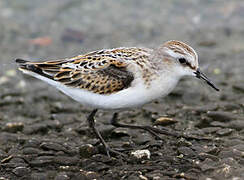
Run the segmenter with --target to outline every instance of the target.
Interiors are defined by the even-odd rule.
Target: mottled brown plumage
[[[132,63],[138,66],[142,69],[142,76],[144,80],[146,85],[150,85],[150,78],[152,77],[152,73],[150,70],[151,65],[148,61],[148,56],[152,50],[144,48],[137,48],[134,47],[130,48],[122,48],[101,50],[92,52],[87,54],[81,55],[71,58],[61,60],[57,60],[41,62],[27,62],[22,64],[19,68],[27,69],[31,69],[35,72],[39,74],[54,80],[60,82],[65,85],[76,88],[85,89],[91,92],[101,94],[109,94],[117,92],[121,90],[129,87],[131,83],[134,79],[134,74],[128,70],[128,66]]]

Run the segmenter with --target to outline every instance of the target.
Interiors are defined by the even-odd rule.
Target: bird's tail
[[[26,60],[20,59],[16,59],[15,61],[18,65],[19,66],[19,70],[27,74],[33,75],[33,73],[42,76],[46,77],[50,79],[53,79],[54,74],[56,74],[60,69],[62,65],[62,61],[60,60],[53,61],[39,62],[31,62]]]

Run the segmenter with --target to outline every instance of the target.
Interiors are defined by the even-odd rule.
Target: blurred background
[[[85,138],[76,135],[83,130],[77,130],[81,121],[85,125],[85,117],[88,110],[39,80],[23,75],[18,71],[14,59],[21,58],[33,61],[51,59],[56,59],[74,56],[94,50],[124,46],[131,46],[155,48],[168,40],[181,40],[192,46],[198,53],[201,68],[216,84],[221,90],[218,94],[206,85],[193,78],[187,80],[182,80],[171,95],[163,100],[159,99],[160,104],[149,104],[141,111],[135,111],[131,113],[122,113],[122,119],[126,120],[128,116],[134,117],[135,121],[150,123],[148,116],[144,117],[142,112],[153,114],[152,119],[161,115],[167,115],[181,121],[174,128],[181,130],[181,128],[196,128],[202,132],[206,128],[214,128],[211,132],[215,133],[219,128],[225,132],[230,132],[226,138],[233,142],[232,132],[240,132],[241,136],[233,136],[237,139],[236,144],[243,144],[243,124],[244,80],[244,0],[238,0],[233,1],[227,0],[157,0],[151,1],[145,0],[42,0],[0,0],[0,121],[1,129],[0,137],[2,150],[0,154],[16,146],[18,141],[7,139],[10,137],[19,139],[20,137],[26,141],[33,138],[44,138],[72,143],[70,147],[78,147]],[[101,122],[106,123],[111,114],[101,113],[102,118]],[[239,174],[244,171],[238,167],[242,165],[237,163],[231,167],[238,169]],[[223,116],[234,121],[222,122]],[[195,108],[200,108],[200,114],[194,114],[192,110],[199,112]],[[207,111],[216,111],[217,115],[213,113],[209,115]],[[244,151],[243,145],[240,150]]]
[[[1,10],[0,15],[0,43],[1,63],[5,66],[1,66],[1,73],[12,68],[11,63],[16,57],[20,57],[34,60],[39,59],[53,59],[73,56],[79,54],[98,49],[125,46],[135,46],[156,47],[167,40],[174,39],[185,41],[194,47],[199,54],[201,64],[210,68],[212,73],[215,68],[221,69],[231,65],[230,71],[238,72],[235,68],[242,62],[240,55],[244,50],[244,13],[244,3],[240,0],[231,1],[225,0],[206,1],[194,0],[179,1],[175,0],[156,1],[136,0],[131,1],[123,0],[114,1],[112,0],[91,1],[85,0],[21,0],[15,1],[1,0],[0,5]]]

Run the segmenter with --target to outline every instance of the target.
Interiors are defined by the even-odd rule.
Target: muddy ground
[[[205,1],[195,0],[181,1],[171,0],[159,1],[137,0],[132,1],[128,0],[103,0],[99,1],[91,0],[21,0],[17,1],[1,0],[0,5],[0,158],[0,179],[54,179],[58,180],[75,179],[126,179],[135,180],[182,179],[228,179],[239,180],[244,179],[244,118],[243,113],[244,95],[244,2],[240,0]],[[103,151],[102,147],[88,128],[85,119],[91,109],[82,106],[41,81],[24,75],[17,71],[14,61],[17,57],[36,60],[68,57],[98,49],[125,46],[132,46],[155,47],[169,39],[176,39],[185,41],[192,45],[198,52],[202,69],[210,78],[214,80],[222,91],[216,92],[198,80],[193,78],[183,79],[169,96],[160,99],[139,109],[134,109],[120,113],[121,122],[134,124],[153,125],[156,120],[161,117],[171,118],[177,122],[164,126],[171,132],[177,132],[183,136],[175,137],[160,135],[164,140],[159,140],[144,131],[115,128],[108,123],[113,113],[100,111],[97,116],[97,126],[111,147],[126,149],[127,159],[116,156],[108,158]],[[150,150],[150,158],[137,159],[130,154],[136,150]]]

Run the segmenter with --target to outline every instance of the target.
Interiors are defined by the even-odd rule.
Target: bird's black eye
[[[186,59],[184,58],[180,58],[178,59],[181,64],[182,64],[186,63]]]

